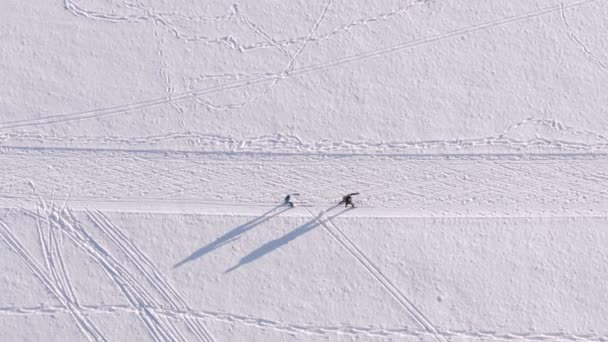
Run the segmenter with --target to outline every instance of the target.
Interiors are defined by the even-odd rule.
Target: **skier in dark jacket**
[[[355,207],[353,202],[352,201],[352,196],[358,195],[360,193],[352,193],[345,195],[339,203],[340,204],[344,203],[346,208],[350,204],[353,209]]]
[[[291,200],[292,196],[296,196],[300,194],[298,193],[295,193],[291,194],[287,194],[285,198],[284,199],[284,204],[289,206],[293,208],[294,207],[294,203]]]

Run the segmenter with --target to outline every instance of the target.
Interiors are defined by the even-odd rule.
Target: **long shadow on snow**
[[[240,259],[239,263],[225,271],[224,273],[228,273],[233,271],[242,266],[252,262],[262,257],[287,244],[302,235],[312,230],[322,223],[323,221],[321,212],[318,216],[279,238],[268,242],[251,252],[247,255]],[[328,218],[324,221],[328,221],[353,208],[343,209],[343,210]],[[337,205],[325,210],[328,211],[337,207]]]
[[[262,214],[258,217],[243,224],[231,230],[207,245],[197,250],[187,257],[173,266],[174,269],[179,267],[186,263],[190,262],[203,256],[222,246],[239,238],[243,234],[258,225],[290,209],[289,207],[282,210],[276,211],[279,208],[283,207],[283,205],[279,205]]]

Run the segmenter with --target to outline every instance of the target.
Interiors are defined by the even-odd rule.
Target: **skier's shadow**
[[[207,245],[198,249],[190,255],[173,266],[174,269],[179,267],[186,263],[190,262],[203,256],[222,246],[239,238],[243,234],[258,225],[290,209],[289,207],[282,210],[277,210],[284,205],[279,205],[262,214],[262,215],[231,230]]]
[[[306,233],[311,231],[321,224],[321,222],[328,221],[353,208],[346,208],[331,216],[325,219],[323,219],[321,214],[279,238],[268,242],[241,258],[238,264],[228,269],[223,273],[229,273],[264,256],[285,245]],[[337,205],[325,210],[328,211],[337,207]]]

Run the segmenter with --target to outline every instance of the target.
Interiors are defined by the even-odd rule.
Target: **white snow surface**
[[[299,1],[67,0],[50,2],[3,0],[0,11],[0,341],[608,341],[608,90],[608,1],[491,0],[466,2],[449,0]],[[355,191],[355,209],[336,205],[342,195]],[[286,194],[296,192],[295,209],[282,205]]]

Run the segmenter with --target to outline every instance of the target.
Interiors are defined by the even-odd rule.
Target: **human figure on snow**
[[[291,200],[292,196],[296,196],[300,194],[298,193],[294,193],[290,194],[287,194],[285,198],[284,199],[284,204],[289,206],[293,208],[294,207],[294,203]]]
[[[352,193],[345,195],[339,203],[340,204],[344,203],[346,208],[350,204],[353,209],[355,207],[353,202],[352,201],[352,196],[358,195],[360,193]]]

